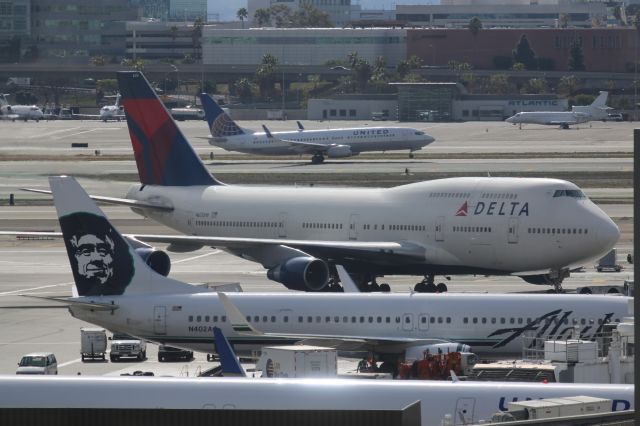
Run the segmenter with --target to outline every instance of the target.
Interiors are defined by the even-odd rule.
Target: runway
[[[633,279],[633,266],[623,261],[633,246],[633,186],[625,177],[633,172],[633,123],[596,123],[569,130],[560,130],[552,127],[530,126],[522,130],[504,123],[399,123],[404,126],[422,128],[435,137],[436,142],[417,153],[417,158],[409,159],[404,152],[380,153],[343,160],[330,160],[321,165],[310,165],[307,158],[294,157],[281,160],[230,153],[209,145],[206,139],[208,131],[204,122],[183,122],[180,126],[212,172],[233,179],[233,183],[257,175],[266,182],[273,178],[280,184],[294,185],[304,175],[306,185],[317,176],[332,176],[339,185],[349,185],[345,178],[357,175],[382,182],[401,182],[423,174],[469,173],[487,175],[535,173],[549,177],[574,175],[582,179],[599,173],[602,184],[585,187],[585,192],[592,198],[607,201],[600,205],[621,228],[622,237],[618,246],[619,258],[625,269],[620,273],[596,273],[592,265],[586,265],[585,272],[574,274],[562,284],[567,290],[589,284],[621,284],[626,279]],[[59,121],[55,122],[0,122],[0,230],[58,230],[58,222],[49,196],[20,192],[21,187],[47,188],[47,176],[54,174],[74,174],[90,193],[109,196],[122,196],[137,176],[125,123]],[[80,327],[88,325],[71,317],[65,308],[42,309],[0,309],[0,374],[13,374],[20,356],[31,351],[53,351],[57,356],[61,374],[119,374],[124,371],[153,369],[178,376],[185,363],[157,364],[154,345],[149,345],[149,360],[143,363],[80,363]],[[70,294],[71,278],[67,256],[60,240],[17,240],[13,237],[0,237],[0,306],[32,306],[52,303],[17,296],[26,293],[48,296]],[[172,254],[172,277],[195,283],[240,283],[245,291],[285,291],[281,285],[267,280],[262,266],[207,247],[192,253]],[[448,284],[450,291],[513,292],[544,291],[548,288],[533,286],[516,277],[454,276]],[[175,233],[169,229],[134,214],[128,208],[108,206],[103,209],[122,232],[155,233]],[[409,292],[417,278],[394,276],[379,281],[390,283],[392,291]],[[359,122],[305,122],[306,128],[363,125]],[[186,370],[192,375],[197,368],[210,368],[202,353]],[[268,122],[271,131],[295,128],[295,122]],[[16,206],[6,206],[9,193],[16,195]],[[242,126],[258,129],[262,123],[245,121]],[[76,142],[88,143],[88,148],[70,148]],[[398,123],[369,123],[369,125],[394,125]]]

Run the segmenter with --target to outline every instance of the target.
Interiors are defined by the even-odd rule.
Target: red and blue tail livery
[[[209,172],[182,133],[165,107],[152,89],[148,81],[140,71],[125,71],[117,73],[117,78],[141,183],[147,185],[174,186],[192,186],[221,184]]]

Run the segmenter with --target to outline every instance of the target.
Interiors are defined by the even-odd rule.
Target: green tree
[[[241,20],[242,24],[242,28],[244,29],[244,21],[248,16],[248,12],[246,8],[243,7],[237,10],[236,17]]]
[[[485,83],[485,90],[487,93],[498,94],[507,94],[512,93],[513,89],[512,85],[509,82],[507,75],[503,74],[493,74],[488,77]]]
[[[475,16],[470,19],[468,26],[468,28],[473,35],[475,37],[482,28],[482,23],[478,16]]]
[[[144,71],[145,65],[146,63],[144,59],[137,59],[135,60],[130,58],[126,58],[121,61],[121,65],[134,69],[138,71]]]
[[[569,52],[568,67],[570,71],[585,71],[584,56],[581,44],[578,39],[574,39],[571,44]]]
[[[570,96],[574,94],[579,86],[579,82],[578,78],[574,75],[564,75],[560,80],[558,86],[558,92],[566,94]]]
[[[277,4],[269,8],[270,15],[273,22],[277,28],[281,28],[292,27],[292,13],[291,9],[287,6],[282,4]]]
[[[546,93],[548,90],[547,83],[546,79],[542,78],[533,78],[528,80],[522,89],[522,93],[535,94],[539,94]]]
[[[309,0],[301,2],[299,8],[292,14],[291,25],[292,27],[301,28],[329,28],[334,26],[329,19],[328,14],[314,7]]]
[[[278,61],[274,55],[270,54],[265,54],[262,58],[261,63],[257,69],[255,75],[255,80],[258,86],[262,98],[265,99],[272,95],[275,89],[275,84],[277,80],[276,69]]]
[[[569,23],[570,18],[568,13],[560,13],[559,16],[558,20],[560,28],[567,28]]]
[[[314,90],[315,91],[318,87],[321,81],[321,78],[319,74],[313,74],[307,76],[307,81],[312,84],[312,90]]]
[[[254,87],[253,83],[247,78],[243,77],[236,81],[231,85],[231,93],[239,98],[241,103],[246,103],[251,101],[253,97]]]
[[[204,24],[202,17],[198,17],[194,20],[191,34],[194,53],[193,57],[196,59],[201,59],[202,35]]]
[[[515,63],[519,62],[522,63],[527,70],[534,70],[537,68],[537,64],[536,55],[534,51],[531,47],[525,34],[523,34],[520,39],[514,50],[512,51],[512,55]]]
[[[358,60],[353,68],[353,73],[355,82],[359,90],[363,92],[367,84],[371,78],[373,71],[373,67],[364,59],[358,59]]]
[[[118,84],[116,79],[101,79],[96,81],[96,90],[98,90],[102,91],[106,93],[116,92],[118,88]]]
[[[271,15],[269,10],[268,9],[264,9],[260,8],[262,9],[257,9],[254,13],[254,19],[259,27],[262,27],[266,25],[271,23]]]

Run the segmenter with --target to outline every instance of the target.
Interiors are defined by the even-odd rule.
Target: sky
[[[237,10],[242,7],[247,7],[247,0],[208,0],[208,14],[218,13],[221,20],[234,20]],[[435,1],[423,0],[352,0],[352,4],[360,4],[365,9],[394,9],[397,3],[406,4],[427,4],[432,3]]]

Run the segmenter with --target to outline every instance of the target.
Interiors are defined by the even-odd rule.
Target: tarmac
[[[283,159],[230,153],[208,144],[206,123],[193,121],[178,123],[212,173],[231,179],[230,183],[248,183],[256,173],[267,183],[294,184],[305,175],[304,184],[320,176],[325,183],[330,175],[338,185],[349,184],[348,178],[358,175],[372,181],[400,183],[413,177],[468,173],[480,175],[525,174],[589,182],[580,186],[619,224],[623,235],[617,247],[619,261],[625,267],[621,273],[599,273],[589,264],[583,272],[575,273],[562,284],[568,291],[582,285],[619,284],[633,277],[633,265],[626,264],[625,257],[633,248],[633,123],[595,122],[570,130],[530,125],[523,129],[501,122],[433,123],[369,122],[370,127],[396,125],[419,128],[435,137],[436,141],[409,158],[406,152],[375,153],[342,160],[328,160],[322,165],[310,165],[309,158],[294,156]],[[57,218],[49,196],[23,192],[19,188],[30,187],[48,189],[47,176],[54,174],[75,175],[90,194],[121,197],[137,177],[125,122],[59,121],[33,123],[0,121],[0,230],[58,230]],[[20,294],[36,294],[42,296],[69,295],[72,279],[62,241],[46,239],[26,240],[0,236],[0,374],[13,374],[22,355],[33,351],[53,351],[58,359],[60,375],[115,375],[137,371],[152,371],[157,375],[192,376],[215,365],[199,353],[192,362],[158,363],[155,344],[148,344],[148,360],[141,362],[80,362],[80,327],[91,325],[70,317],[68,310],[34,299],[24,298]],[[202,249],[191,253],[172,254],[171,277],[194,283],[240,283],[244,291],[287,291],[280,285],[268,280],[263,267],[218,250]],[[450,292],[545,292],[549,287],[531,285],[515,277],[454,276],[447,283]],[[104,206],[104,210],[122,232],[155,233],[175,233],[169,229],[136,215],[124,207]],[[420,277],[391,276],[378,281],[389,283],[393,291],[408,292]],[[363,126],[363,122],[322,122],[304,121],[305,128]],[[272,131],[297,128],[294,121],[266,123]],[[241,122],[242,127],[259,129],[262,122]],[[72,148],[71,143],[87,143],[87,148]],[[9,194],[14,194],[15,205],[8,206]]]

